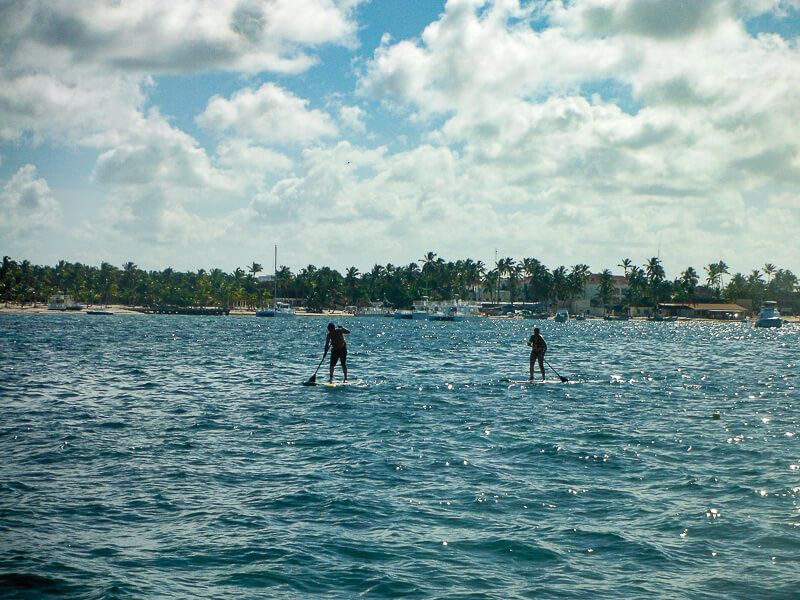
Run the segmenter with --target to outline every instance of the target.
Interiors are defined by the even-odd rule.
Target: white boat
[[[458,301],[454,300],[445,307],[462,319],[482,317],[481,308],[478,304],[472,304],[462,301]]]
[[[554,319],[557,322],[565,322],[569,320],[569,314],[567,310],[563,309],[556,312]]]
[[[273,308],[256,310],[256,316],[263,317],[293,317],[297,315],[288,303],[280,302],[276,302]]]
[[[361,317],[381,317],[392,316],[382,305],[379,301],[378,303],[373,303],[369,306],[359,307],[355,310],[354,316]]]
[[[464,319],[482,317],[480,306],[456,300],[446,301],[429,301],[428,297],[412,302],[413,310],[400,310],[394,312],[394,317],[400,319],[424,319],[436,321],[459,321]]]
[[[772,327],[782,327],[783,321],[777,307],[777,302],[773,301],[764,301],[758,318],[754,325],[757,327],[767,328]]]
[[[411,319],[428,319],[430,313],[434,312],[432,308],[429,304],[428,297],[426,296],[420,300],[414,301],[412,304],[413,309],[411,315]]]
[[[480,310],[480,306],[460,301],[454,300],[448,303],[435,303],[430,305],[429,319],[441,321],[460,321],[465,319],[482,317],[483,315]]]
[[[77,311],[82,310],[84,306],[76,302],[69,295],[59,294],[51,296],[48,301],[48,310],[69,311]]]
[[[444,309],[438,308],[428,314],[428,319],[434,321],[460,321],[464,319],[463,315],[459,314],[455,306],[451,306]]]
[[[289,303],[275,301],[272,308],[262,309],[257,310],[255,314],[258,317],[292,317],[296,316]],[[274,292],[273,297],[277,299],[277,294],[278,290],[277,285],[277,245],[275,245],[274,256]]]

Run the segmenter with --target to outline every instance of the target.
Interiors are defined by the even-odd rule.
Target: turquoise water
[[[796,598],[800,587],[800,326],[760,331],[747,324],[706,323],[477,321],[439,323],[372,318],[348,319],[350,377],[364,379],[361,385],[337,388],[303,387],[320,360],[327,320],[217,317],[48,315],[0,316],[0,596],[9,597],[141,598],[146,597],[337,597],[540,598],[577,597]],[[550,346],[547,359],[569,382],[515,383],[527,377],[527,338],[538,324]]]

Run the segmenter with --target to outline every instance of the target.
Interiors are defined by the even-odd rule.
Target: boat
[[[569,314],[567,310],[563,309],[556,312],[554,319],[557,322],[565,322],[569,320]]]
[[[394,318],[397,319],[409,320],[413,318],[413,314],[412,311],[404,310],[398,310],[394,312]]]
[[[274,252],[274,291],[273,298],[275,299],[271,308],[262,309],[256,310],[255,316],[260,317],[292,317],[296,316],[294,311],[288,303],[277,301],[277,294],[278,290],[277,285],[278,280],[277,275],[277,245],[275,245]]]
[[[86,314],[91,315],[111,315],[115,314],[113,312],[108,310],[97,309],[95,310],[88,310],[87,309]]]
[[[454,300],[447,306],[459,319],[478,318],[483,316],[480,305],[475,304],[471,304],[467,302]]]
[[[381,302],[376,302],[369,304],[371,305],[356,308],[353,316],[362,317],[383,317],[392,316],[383,306]]]
[[[627,314],[619,315],[608,314],[603,317],[605,321],[628,321],[630,317]]]
[[[450,306],[443,309],[441,307],[437,307],[434,311],[428,314],[428,319],[432,321],[459,321],[464,320],[464,316],[458,313],[456,306]]]
[[[524,319],[528,319],[545,320],[549,317],[548,313],[544,312],[536,312],[529,310],[522,310],[521,313]]]
[[[78,311],[83,310],[84,306],[74,301],[71,296],[62,294],[50,296],[48,303],[48,310],[67,311]]]
[[[781,327],[783,323],[783,320],[778,310],[777,303],[776,301],[764,301],[758,318],[755,323],[756,327],[766,328],[775,327]]]
[[[411,313],[411,319],[428,319],[429,314],[432,312],[432,308],[429,304],[428,297],[424,296],[421,300],[417,300],[412,303],[413,309]]]
[[[429,305],[429,320],[442,321],[460,321],[466,319],[477,318],[483,316],[480,306],[478,305],[456,300],[455,301],[434,303]]]
[[[678,316],[666,316],[660,313],[656,313],[647,317],[647,321],[666,322],[674,322],[678,320]]]
[[[295,316],[295,312],[288,303],[280,302],[275,302],[272,308],[256,310],[256,316],[263,317],[291,317]]]
[[[222,307],[192,307],[168,305],[155,305],[138,311],[147,314],[176,315],[205,316],[226,316],[230,314],[230,309]]]

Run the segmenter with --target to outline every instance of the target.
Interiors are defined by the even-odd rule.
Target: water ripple
[[[364,384],[333,389],[301,386],[318,365],[327,321],[153,316],[101,320],[82,315],[4,315],[0,317],[0,386],[4,416],[0,424],[0,595],[14,597],[58,596],[81,598],[312,596],[462,597],[716,597],[794,597],[800,556],[800,372],[797,368],[798,327],[765,332],[739,323],[539,322],[550,348],[548,359],[570,382],[527,383],[527,340],[530,321],[439,323],[350,318],[350,369]]]

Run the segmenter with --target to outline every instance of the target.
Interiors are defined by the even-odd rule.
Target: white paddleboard
[[[345,382],[340,380],[339,381],[329,382],[325,381],[321,382],[317,382],[315,385],[330,388],[334,388],[352,386],[360,386],[364,385],[364,380],[360,379],[353,379]]]

